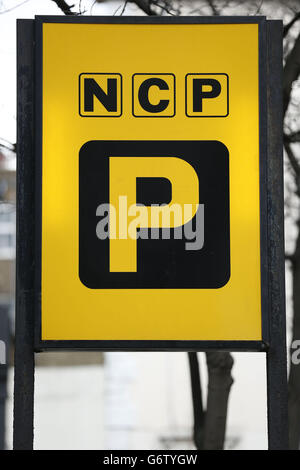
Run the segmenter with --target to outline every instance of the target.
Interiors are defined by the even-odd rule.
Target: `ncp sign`
[[[124,92],[132,94],[132,104],[131,109],[133,117],[174,117],[176,113],[176,79],[175,74],[162,74],[154,73],[150,74],[136,73],[132,75],[130,88]],[[84,73],[79,75],[79,114],[83,117],[121,117],[123,108],[123,83],[122,74],[107,74],[101,73]],[[185,74],[185,94],[177,98],[185,101],[186,117],[224,117],[228,116],[229,88],[229,78],[227,74],[192,74]]]
[[[266,199],[263,176],[265,131],[263,126],[265,99],[264,39],[265,23],[264,18],[230,19],[164,19],[155,22],[150,19],[102,18],[94,20],[38,17],[37,22],[37,80],[41,99],[37,120],[40,136],[38,147],[40,230],[40,270],[38,274],[41,296],[39,340],[41,344],[57,344],[75,347],[142,348],[177,348],[210,343],[215,345],[260,344],[264,339],[264,300],[261,293],[265,275],[263,241],[266,233],[263,211]]]

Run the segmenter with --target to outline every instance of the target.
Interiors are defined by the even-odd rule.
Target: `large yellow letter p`
[[[109,188],[110,206],[115,208],[115,217],[111,216],[109,220],[110,248],[109,254],[110,260],[110,272],[137,272],[137,228],[173,228],[185,225],[193,218],[197,211],[199,203],[199,184],[198,177],[193,167],[183,159],[175,157],[109,157]],[[169,204],[150,206],[141,206],[136,203],[136,178],[165,178],[170,181],[172,190],[172,197]]]

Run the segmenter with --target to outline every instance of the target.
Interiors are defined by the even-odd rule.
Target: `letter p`
[[[109,272],[137,272],[137,232],[139,228],[175,228],[185,225],[193,218],[197,211],[199,203],[199,181],[195,170],[189,163],[179,157],[109,157],[109,202],[117,211],[113,211],[116,217],[110,217],[109,224],[109,232],[116,235],[109,240]],[[145,206],[137,205],[136,178],[164,178],[170,181],[172,194],[170,204]],[[189,210],[184,210],[188,204]]]

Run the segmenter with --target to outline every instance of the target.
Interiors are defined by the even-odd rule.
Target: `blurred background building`
[[[14,321],[14,287],[15,269],[16,221],[16,209],[15,205],[16,197],[16,159],[14,149],[10,150],[8,145],[8,148],[0,148],[0,338],[5,346],[2,350],[4,354],[0,362],[4,362],[0,367],[0,448],[5,448],[5,408],[7,393],[7,381],[8,363],[11,368],[12,362],[12,344]]]

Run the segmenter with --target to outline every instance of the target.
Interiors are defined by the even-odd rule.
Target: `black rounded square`
[[[79,276],[84,285],[93,289],[147,288],[175,289],[203,288],[219,288],[225,285],[230,277],[230,227],[229,204],[229,153],[227,147],[219,141],[89,141],[80,148],[79,159]],[[185,239],[174,239],[171,228],[171,239],[137,239],[137,272],[109,272],[109,239],[101,240],[96,237],[96,226],[99,219],[96,215],[96,208],[103,203],[109,203],[109,158],[114,156],[123,157],[175,157],[182,158],[192,166],[198,175],[199,183],[199,203],[204,205],[204,245],[199,251],[185,251]]]

